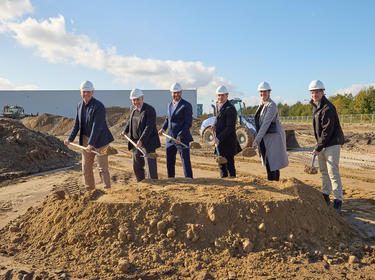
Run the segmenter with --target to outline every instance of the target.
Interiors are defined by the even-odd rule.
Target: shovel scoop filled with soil
[[[314,167],[314,164],[316,156],[314,153],[311,166],[307,165],[305,165],[304,172],[308,174],[317,174],[318,172],[318,171],[317,167]]]

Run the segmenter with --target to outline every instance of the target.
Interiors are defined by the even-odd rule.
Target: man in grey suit
[[[156,159],[149,158],[145,158],[138,148],[142,149],[146,153],[154,153],[156,149],[160,147],[160,141],[156,126],[156,113],[154,108],[150,105],[143,102],[144,96],[143,92],[139,89],[133,89],[130,94],[130,98],[133,104],[129,118],[124,130],[120,135],[128,135],[136,144],[135,148],[129,141],[128,145],[128,149],[133,151],[133,169],[138,183],[144,179],[145,179],[145,164],[146,162],[148,178],[154,179],[158,179]]]

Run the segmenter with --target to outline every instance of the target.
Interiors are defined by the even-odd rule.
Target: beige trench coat
[[[279,170],[289,165],[288,156],[286,150],[286,139],[285,132],[279,120],[277,104],[270,98],[265,102],[260,115],[259,122],[260,126],[259,130],[255,139],[258,144],[258,149],[260,157],[262,157],[262,161],[263,165],[265,165],[265,158],[263,158],[260,153],[260,143],[263,138],[266,150],[265,157],[267,158],[270,166],[270,171]],[[266,133],[271,123],[272,122],[276,122],[277,128],[277,133]]]

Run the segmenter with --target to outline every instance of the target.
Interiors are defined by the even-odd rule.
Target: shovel
[[[196,142],[192,142],[190,143],[190,148],[195,149],[200,149],[201,147],[202,146],[198,143]],[[177,144],[177,139],[176,139],[169,135],[165,133],[163,133],[164,136],[172,140]],[[180,141],[179,145],[180,144],[184,148],[186,148],[184,149],[189,148],[189,146],[188,146]]]
[[[242,155],[245,157],[252,157],[256,155],[257,154],[254,148],[248,147],[244,148],[242,151]]]
[[[86,147],[76,144],[71,142],[71,143],[68,144],[79,148],[83,150],[86,150]],[[93,150],[91,150],[91,151],[91,152],[99,156],[103,155],[98,152]]]
[[[103,149],[100,153],[96,151],[92,150],[91,152],[99,156],[108,155],[113,155],[118,153],[117,149],[114,148],[108,145],[107,146],[107,147]],[[70,145],[77,147],[84,150],[87,148],[85,147],[74,143],[70,143]]]
[[[227,159],[225,157],[221,156],[220,157],[220,153],[219,150],[218,145],[215,144],[217,154],[216,161],[219,164],[225,164],[227,163]]]
[[[305,173],[312,174],[317,174],[318,172],[317,167],[314,167],[314,163],[316,158],[316,156],[314,153],[311,166],[305,166],[304,171]]]
[[[147,153],[147,154],[141,149],[137,147],[136,143],[129,138],[125,133],[124,136],[134,147],[135,147],[142,153],[143,157],[151,159],[155,159],[157,158],[157,154],[155,153]]]

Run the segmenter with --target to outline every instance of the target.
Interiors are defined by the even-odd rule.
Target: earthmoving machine
[[[15,119],[20,119],[25,117],[24,108],[20,106],[16,105],[13,105],[9,106],[8,104],[3,107],[3,117]]]
[[[243,117],[243,109],[245,109],[245,103],[239,98],[235,98],[228,101],[236,108],[238,117],[236,127],[236,132],[238,140],[242,149],[249,147],[252,145],[254,138],[256,134],[256,129],[254,119],[252,116]],[[212,104],[214,111],[214,116],[207,119],[203,121],[200,130],[200,134],[205,143],[213,144],[214,138],[214,134],[212,130],[212,127],[214,124],[217,113],[217,107]],[[286,130],[286,144],[288,150],[300,147],[299,146],[297,140],[296,141],[294,130]]]

